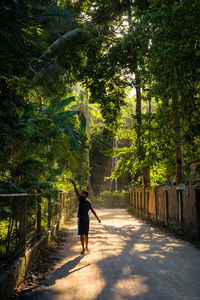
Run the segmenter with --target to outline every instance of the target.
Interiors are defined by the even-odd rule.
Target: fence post
[[[155,204],[155,214],[156,220],[157,222],[157,217],[158,213],[157,208],[157,197],[158,187],[155,187],[154,190]]]
[[[182,228],[183,222],[183,190],[185,189],[186,185],[184,183],[180,183],[177,187],[178,194],[178,198],[179,212],[179,222]]]
[[[146,188],[144,188],[143,195],[144,199],[143,197],[144,209],[144,215],[148,214],[147,213],[147,209],[146,200]]]
[[[20,229],[20,248],[24,250],[25,250],[26,246],[26,238],[27,222],[27,196],[22,196],[21,201],[21,212]]]
[[[58,214],[58,194],[56,194],[55,208],[55,221],[58,226],[58,219],[59,221]]]
[[[150,194],[150,190],[148,187],[146,194],[146,203],[147,215],[149,218],[149,198]]]
[[[169,221],[169,198],[168,193],[171,188],[171,187],[170,185],[166,185],[164,186],[165,194],[165,224],[168,225]]]
[[[135,211],[136,209],[136,190],[134,188],[133,197],[134,200],[133,201],[133,207]]]
[[[68,202],[67,205],[67,213],[68,219],[70,217],[70,213],[71,201],[71,192],[68,192],[67,195]]]
[[[37,200],[37,238],[40,238],[41,234],[41,207],[42,199],[41,195],[38,195]]]
[[[200,185],[197,184],[194,188],[195,188],[196,202],[196,210],[197,226],[197,239],[200,240]]]
[[[51,227],[52,213],[52,203],[50,198],[48,198],[48,229],[52,228]]]
[[[65,199],[63,191],[61,194],[60,192],[60,202],[59,200],[60,206],[60,224],[61,226],[65,217],[64,206]]]
[[[63,203],[64,217],[64,224],[66,221],[67,216],[66,211],[66,192],[64,192],[64,193],[63,197],[64,195]]]

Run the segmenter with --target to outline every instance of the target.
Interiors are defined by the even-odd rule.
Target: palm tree
[[[77,93],[78,91],[78,95],[76,98],[76,104],[73,104],[71,107],[72,110],[76,110],[85,115],[86,121],[86,133],[89,138],[90,136],[90,127],[94,122],[94,120],[101,117],[101,115],[97,106],[89,104],[89,97],[88,90],[86,89],[81,89],[81,88],[77,86],[74,88]],[[94,196],[93,190],[91,184],[90,176],[89,174],[87,181],[88,179],[88,189],[91,197],[93,200]],[[88,148],[88,154],[87,152],[88,159],[89,169],[90,167],[90,155],[89,146]]]

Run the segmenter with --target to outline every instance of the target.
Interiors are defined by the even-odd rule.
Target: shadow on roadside
[[[77,266],[83,257],[83,255],[80,255],[75,258],[74,259],[67,262],[63,265],[57,269],[53,273],[50,278],[46,281],[45,286],[51,286],[55,284],[56,280],[58,280],[68,276],[69,275],[86,267],[90,265],[91,264],[88,264],[84,266],[78,268],[74,270],[71,269],[73,269]]]

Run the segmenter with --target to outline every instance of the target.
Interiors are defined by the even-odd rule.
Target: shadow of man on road
[[[66,277],[74,272],[75,272],[90,265],[90,264],[85,265],[74,270],[71,269],[73,269],[77,266],[83,257],[84,256],[80,255],[75,258],[67,262],[53,272],[50,278],[46,281],[45,286],[51,286],[55,284],[56,280],[61,279],[65,277]]]

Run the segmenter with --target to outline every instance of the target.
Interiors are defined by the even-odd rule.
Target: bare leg
[[[84,235],[81,235],[80,237],[82,248],[82,252],[80,253],[84,254],[85,250],[84,245]]]
[[[88,250],[88,235],[84,235],[85,241],[85,245],[86,247],[85,248],[87,252]]]

